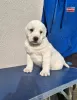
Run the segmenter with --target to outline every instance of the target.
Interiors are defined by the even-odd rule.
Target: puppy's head
[[[45,25],[41,22],[37,20],[32,20],[34,21],[29,22],[25,28],[26,34],[27,39],[30,44],[37,45],[41,44],[43,40],[46,36],[46,29]]]

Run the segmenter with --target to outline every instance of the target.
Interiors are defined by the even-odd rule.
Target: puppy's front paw
[[[41,76],[50,76],[50,72],[48,71],[42,70],[40,73]]]
[[[29,68],[27,67],[22,70],[27,73],[31,73],[32,72],[32,68]]]

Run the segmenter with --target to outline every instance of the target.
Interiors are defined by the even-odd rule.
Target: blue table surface
[[[28,74],[23,72],[23,70],[25,66],[19,66],[21,67],[8,68],[4,69],[0,69],[0,100],[30,100],[28,99],[35,100],[42,100],[46,97],[51,94],[51,95],[56,93],[67,87],[69,87],[71,85],[75,84],[77,81],[77,69],[75,68],[69,68],[69,69],[64,67],[62,70],[58,71],[51,71],[51,76],[47,77],[43,77],[39,75],[39,74],[41,70],[42,69],[38,67],[34,67],[34,68],[33,72]]]

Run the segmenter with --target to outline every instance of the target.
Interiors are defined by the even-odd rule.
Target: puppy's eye
[[[44,32],[40,30],[40,34],[42,34]]]
[[[30,30],[30,32],[32,32],[35,30],[33,28],[28,30]]]

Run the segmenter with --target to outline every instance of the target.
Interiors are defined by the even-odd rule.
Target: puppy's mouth
[[[32,41],[28,43],[32,46],[39,46],[41,43],[33,41]]]

